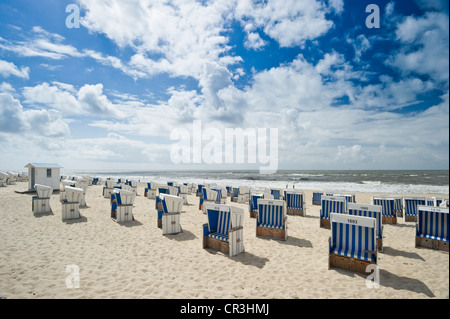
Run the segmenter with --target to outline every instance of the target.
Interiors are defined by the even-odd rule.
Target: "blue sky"
[[[27,162],[57,162],[69,170],[132,170],[221,168],[226,169],[257,168],[260,163],[196,164],[174,162],[169,152],[176,141],[169,139],[172,131],[183,128],[191,132],[194,120],[201,121],[203,129],[213,128],[222,134],[227,128],[258,129],[278,129],[278,169],[447,169],[449,162],[449,37],[448,1],[432,0],[397,1],[346,1],[340,0],[268,1],[179,1],[112,0],[108,1],[6,0],[0,4],[0,169],[20,171]],[[68,28],[66,6],[74,3],[80,10],[80,28]],[[375,3],[380,11],[380,28],[368,28],[366,7]]]

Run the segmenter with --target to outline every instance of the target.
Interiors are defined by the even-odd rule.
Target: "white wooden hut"
[[[25,168],[28,168],[28,184],[29,190],[34,190],[36,184],[46,185],[53,188],[53,190],[59,190],[60,186],[60,169],[63,167],[58,164],[54,163],[30,163],[25,166]]]

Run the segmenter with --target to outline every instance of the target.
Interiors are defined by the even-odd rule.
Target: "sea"
[[[94,172],[75,172],[74,176],[87,175],[104,178],[108,177],[134,180],[142,182],[149,182],[166,183],[171,180],[178,183],[189,182],[198,184],[207,183],[228,186],[247,186],[255,188],[291,188],[340,192],[393,193],[428,194],[441,194],[449,196],[449,170],[315,170],[280,170],[273,174],[260,174],[258,170],[218,171],[199,170],[195,171],[171,171],[148,171]]]

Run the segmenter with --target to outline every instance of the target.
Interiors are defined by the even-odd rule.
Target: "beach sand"
[[[133,210],[135,221],[119,224],[110,218],[110,201],[102,196],[102,186],[90,186],[86,196],[87,208],[81,209],[83,218],[66,222],[61,221],[61,204],[57,193],[51,196],[52,215],[34,216],[31,207],[32,195],[14,193],[27,190],[27,182],[0,188],[0,298],[169,298],[186,299],[209,298],[269,299],[314,298],[362,298],[367,299],[449,298],[449,253],[415,247],[415,225],[400,218],[397,225],[384,225],[384,252],[379,253],[380,283],[379,288],[367,288],[366,276],[339,269],[328,269],[328,241],[331,231],[319,227],[319,206],[311,205],[312,191],[304,190],[306,203],[306,217],[288,216],[288,241],[255,238],[255,220],[249,217],[248,205],[231,203],[244,209],[244,240],[245,252],[231,258],[223,253],[202,249],[202,226],[208,219],[198,208],[199,197],[190,195],[181,215],[182,234],[164,236],[157,226],[157,214],[154,201],[143,196],[144,184],[140,183]],[[65,281],[72,273],[70,264],[79,268],[80,288],[68,288]],[[373,193],[356,193],[357,203],[369,203]],[[414,196],[443,196],[414,194]]]

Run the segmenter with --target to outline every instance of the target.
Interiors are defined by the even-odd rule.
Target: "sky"
[[[268,156],[275,169],[449,169],[449,5],[447,0],[376,1],[314,0],[241,0],[237,1],[143,0],[3,0],[0,4],[0,169],[23,171],[26,164],[32,162],[58,163],[67,170],[130,171],[177,169],[255,169],[268,163]],[[247,135],[237,135],[235,140],[226,140],[227,130],[244,131]],[[239,161],[238,140],[244,140],[244,158]],[[203,156],[196,160],[194,153],[200,150]],[[257,151],[251,146],[256,139]]]

